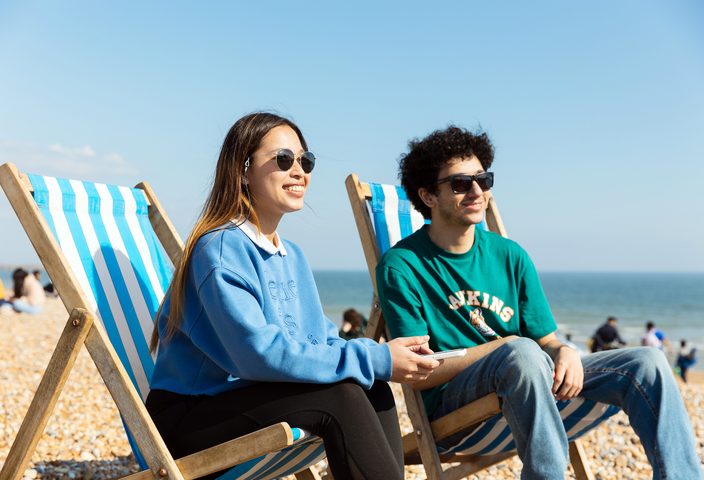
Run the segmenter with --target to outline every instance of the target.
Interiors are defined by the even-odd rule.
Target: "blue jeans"
[[[534,340],[519,338],[500,347],[463,371],[449,383],[433,416],[437,418],[491,392],[496,392],[501,401],[502,412],[513,434],[518,454],[523,463],[522,479],[563,479],[568,461],[568,440],[551,390],[553,366],[552,360]],[[673,375],[662,351],[651,347],[638,347],[597,352],[582,357],[585,376],[581,397],[621,407],[628,416],[632,427],[640,439],[653,470],[654,479],[704,479],[695,447],[692,428]]]
[[[36,306],[20,300],[15,300],[10,302],[12,304],[13,308],[16,312],[22,313],[37,314],[41,313],[43,310],[43,306]]]

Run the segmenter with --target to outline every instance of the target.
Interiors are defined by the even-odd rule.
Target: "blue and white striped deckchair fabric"
[[[34,190],[34,199],[54,235],[97,319],[104,327],[117,354],[143,400],[147,397],[155,360],[149,349],[154,317],[171,279],[172,269],[149,220],[147,198],[142,190],[119,186],[78,181],[30,174],[29,179]],[[322,440],[297,428],[293,428],[295,444],[281,451],[258,458],[232,468],[221,479],[265,480],[295,473],[323,459],[324,451]],[[135,455],[143,468],[147,467],[128,433]]]
[[[375,230],[375,235],[381,256],[398,241],[421,227],[424,223],[422,215],[415,210],[402,187],[370,183],[371,198],[369,202]],[[515,445],[506,420],[501,414],[497,414],[474,428],[452,446],[438,446],[438,453],[443,454],[461,454],[492,455],[516,450]],[[570,401],[561,401],[557,403],[569,440],[573,441],[619,411],[617,407],[578,397]],[[485,221],[481,227],[486,229]]]

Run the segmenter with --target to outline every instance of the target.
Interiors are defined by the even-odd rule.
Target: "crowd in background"
[[[47,296],[56,296],[52,282],[41,285],[41,273],[38,269],[30,272],[22,268],[16,268],[12,275],[13,284],[11,288],[6,290],[0,279],[0,314],[7,314],[11,312],[35,314],[41,313]],[[592,353],[626,346],[626,342],[619,333],[617,324],[619,320],[613,316],[609,316],[606,322],[599,327],[588,341],[588,348]],[[344,312],[341,327],[339,333],[342,338],[347,339],[364,337],[367,320],[361,313],[351,308]],[[687,371],[697,363],[697,347],[689,345],[683,338],[680,343],[674,362],[675,372],[687,383]],[[658,329],[653,321],[648,321],[645,327],[646,331],[640,342],[642,346],[648,346],[670,352],[671,348],[670,341],[662,330]],[[567,334],[567,341],[571,341],[571,335]]]
[[[696,355],[697,351],[696,346],[688,346],[687,341],[683,339],[677,352],[671,352],[671,345],[669,340],[663,331],[657,328],[653,321],[648,321],[645,326],[645,333],[642,337],[640,342],[642,346],[653,347],[671,353],[677,353],[674,362],[675,372],[680,375],[683,381],[687,383],[687,372],[697,361]],[[606,322],[598,328],[590,339],[588,345],[592,353],[600,351],[609,350],[622,347],[626,345],[617,328],[617,317],[609,316]]]
[[[6,314],[14,312],[19,313],[37,314],[42,312],[46,299],[47,295],[54,295],[54,289],[51,283],[43,286],[41,282],[41,271],[35,270],[31,273],[23,268],[16,268],[12,274],[12,287],[7,290],[0,279],[0,314]]]

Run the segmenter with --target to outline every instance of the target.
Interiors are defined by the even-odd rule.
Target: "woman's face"
[[[273,128],[264,136],[258,148],[251,157],[250,166],[246,174],[248,184],[255,210],[263,228],[270,227],[276,228],[283,214],[300,210],[304,205],[304,197],[311,175],[304,172],[301,167],[298,158],[304,151],[300,141],[293,129],[286,125]],[[277,166],[276,155],[280,149],[288,149],[294,152],[297,159],[288,171],[283,171]]]

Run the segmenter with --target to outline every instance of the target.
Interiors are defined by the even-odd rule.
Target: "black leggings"
[[[213,396],[188,396],[161,390],[152,390],[147,399],[146,406],[172,455],[178,458],[279,422],[287,422],[292,426],[302,428],[322,438],[332,473],[336,480],[355,479],[403,479],[403,451],[393,395],[387,383],[376,381],[370,390],[366,391],[354,382],[343,382],[329,385],[293,383],[263,383]]]

